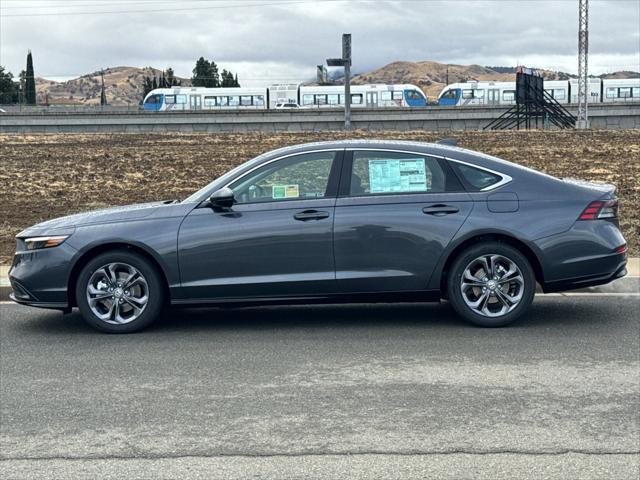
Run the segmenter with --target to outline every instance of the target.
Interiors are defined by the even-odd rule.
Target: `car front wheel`
[[[448,280],[448,296],[455,311],[465,319],[477,325],[487,327],[497,327],[506,325],[514,321],[528,310],[534,297],[536,284],[533,270],[529,262],[523,254],[515,248],[501,242],[488,242],[475,245],[462,252],[453,263]]]
[[[144,258],[131,252],[119,250],[98,255],[86,264],[79,275],[76,287],[76,300],[82,316],[88,324],[102,331],[112,333],[129,333],[141,330],[153,322],[161,313],[163,302],[163,287],[160,276],[155,268]]]

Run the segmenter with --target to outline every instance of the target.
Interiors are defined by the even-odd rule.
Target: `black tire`
[[[511,323],[527,312],[535,296],[536,282],[534,272],[527,258],[517,249],[505,243],[494,241],[489,241],[473,245],[460,253],[453,263],[449,271],[447,286],[447,291],[449,300],[457,314],[473,324],[484,327],[501,327]],[[491,255],[493,254],[503,256],[515,263],[521,272],[524,283],[522,290],[522,296],[519,302],[512,310],[500,316],[494,317],[488,317],[476,312],[465,302],[461,288],[462,277],[466,268],[476,259],[484,255]]]
[[[76,283],[75,296],[78,307],[85,321],[94,328],[107,333],[130,333],[139,331],[147,327],[158,318],[162,310],[164,302],[164,289],[161,276],[156,267],[143,257],[139,255],[126,250],[115,250],[98,255],[90,260],[82,269]],[[102,267],[112,263],[122,263],[133,267],[139,271],[146,281],[147,293],[148,300],[138,317],[126,323],[120,324],[109,323],[101,319],[92,311],[87,298],[87,290],[88,284],[93,274]]]

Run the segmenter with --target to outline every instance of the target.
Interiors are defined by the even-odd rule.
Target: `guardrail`
[[[300,110],[268,111],[248,110],[165,112],[148,112],[132,111],[110,112],[14,112],[0,113],[0,133],[83,133],[203,132],[236,132],[259,131],[265,132],[339,130],[343,128],[344,116],[342,109]],[[480,130],[507,109],[501,106],[453,107],[430,106],[410,109],[353,109],[352,122],[354,128],[374,130],[424,130],[439,131],[462,130]],[[593,105],[588,108],[592,128],[640,128],[640,103],[631,104]],[[575,106],[568,109],[575,112]]]

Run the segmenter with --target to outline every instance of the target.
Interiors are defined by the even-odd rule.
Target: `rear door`
[[[447,164],[443,159],[417,153],[365,149],[346,152],[340,189],[340,195],[336,203],[334,227],[334,243],[337,287],[343,292],[383,292],[424,290],[444,250],[472,210],[473,202]]]

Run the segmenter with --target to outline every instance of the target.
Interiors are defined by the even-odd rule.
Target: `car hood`
[[[72,229],[79,226],[92,224],[124,221],[143,218],[148,216],[164,206],[173,203],[172,201],[156,202],[128,205],[96,210],[52,219],[32,226],[17,235],[19,237],[30,235],[49,234],[60,231]]]

